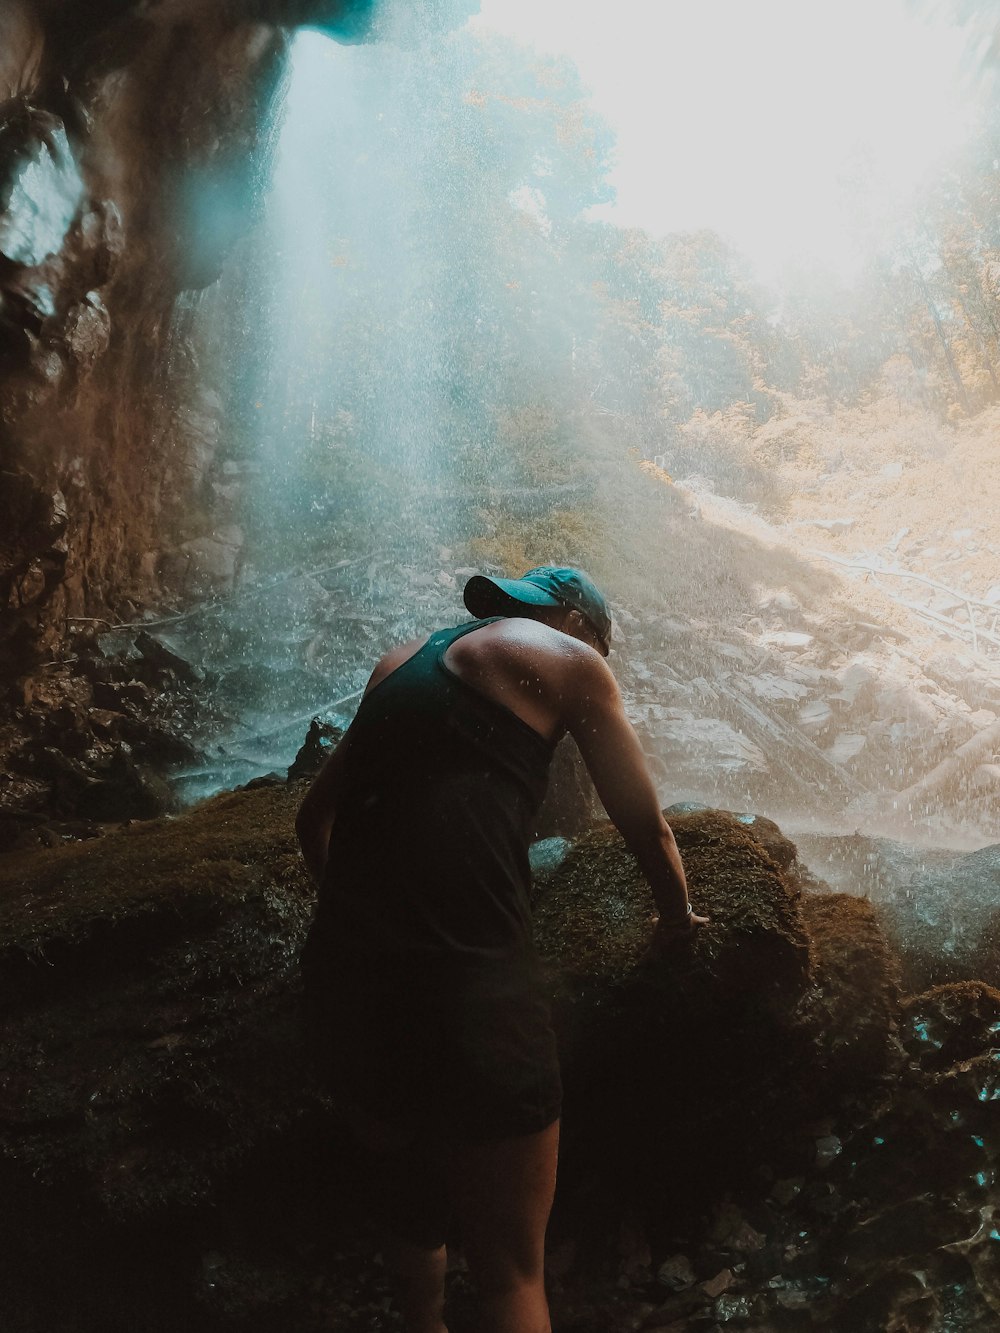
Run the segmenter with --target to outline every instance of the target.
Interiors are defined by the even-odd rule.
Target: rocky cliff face
[[[13,704],[30,702],[33,679],[41,662],[65,656],[79,618],[129,619],[139,605],[160,601],[180,582],[185,547],[212,537],[211,482],[221,432],[216,399],[198,380],[184,319],[194,292],[216,279],[226,252],[254,219],[254,203],[267,162],[267,137],[287,43],[282,31],[262,22],[235,22],[216,7],[202,6],[185,21],[151,17],[135,5],[43,6],[12,0],[1,10],[5,41],[0,46],[0,421],[3,468],[0,507],[0,671],[14,686]]]
[[[187,329],[197,293],[216,280],[227,253],[254,222],[265,178],[290,26],[305,21],[351,41],[367,30],[372,0],[218,2],[62,3],[3,0],[0,11],[0,674],[14,684],[10,704],[29,703],[40,664],[71,654],[73,629],[87,617],[130,620],[139,606],[161,603],[197,575],[234,567],[242,540],[238,524],[221,520],[216,491],[222,479],[220,402],[201,372]]]

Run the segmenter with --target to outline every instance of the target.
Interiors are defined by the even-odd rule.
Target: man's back
[[[443,661],[461,680],[487,698],[509,709],[547,740],[555,742],[566,732],[574,710],[598,684],[606,689],[614,679],[600,655],[594,649],[567,634],[537,620],[520,617],[500,617],[481,622],[477,628],[464,634],[449,647]],[[372,689],[424,646],[428,638],[411,640],[385,655],[377,664],[368,687]]]
[[[337,940],[356,957],[401,959],[434,956],[437,966],[447,969],[509,970],[514,959],[523,980],[531,954],[528,845],[545,790],[554,744],[504,702],[474,686],[445,659],[467,638],[483,635],[494,624],[476,621],[436,632],[380,677],[375,673],[345,741],[340,805],[327,850],[329,873],[324,879],[315,930],[329,948]]]
[[[656,904],[671,929],[687,927],[687,898],[681,864],[638,738],[625,713],[620,691],[589,623],[575,608],[531,608],[522,615],[509,611],[442,632],[456,639],[443,645],[438,658],[439,673],[461,684],[466,705],[473,701],[516,720],[531,737],[549,749],[567,731],[577,743],[605,810],[624,836],[651,885]],[[373,672],[357,718],[304,801],[297,821],[304,852],[318,880],[328,859],[322,840],[346,802],[352,806],[352,736],[369,699],[406,677],[409,663],[423,661],[435,634],[424,640],[411,641],[383,656]],[[410,750],[414,763],[427,756],[427,773],[434,773],[433,750],[416,738]],[[526,861],[528,831],[524,833],[523,865]],[[392,823],[386,824],[382,836],[391,836]],[[368,745],[369,756],[378,748]]]

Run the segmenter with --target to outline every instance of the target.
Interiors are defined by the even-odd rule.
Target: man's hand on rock
[[[659,917],[653,918],[654,930],[642,961],[655,961],[678,951],[688,944],[697,931],[711,923],[709,918],[690,913],[679,919],[669,920]]]

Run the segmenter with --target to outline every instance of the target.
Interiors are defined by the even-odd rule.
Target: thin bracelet
[[[693,913],[692,903],[688,902],[684,917],[678,920],[669,922],[665,922],[661,919],[658,924],[667,928],[671,928],[687,924]]]

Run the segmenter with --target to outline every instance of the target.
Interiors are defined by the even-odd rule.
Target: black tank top
[[[319,903],[303,959],[308,982],[340,968],[416,968],[422,984],[461,982],[489,993],[518,991],[538,977],[531,935],[529,846],[555,747],[518,716],[459,678],[442,660],[454,640],[502,617],[492,617],[433,632],[426,644],[367,693],[349,729],[341,791]]]

